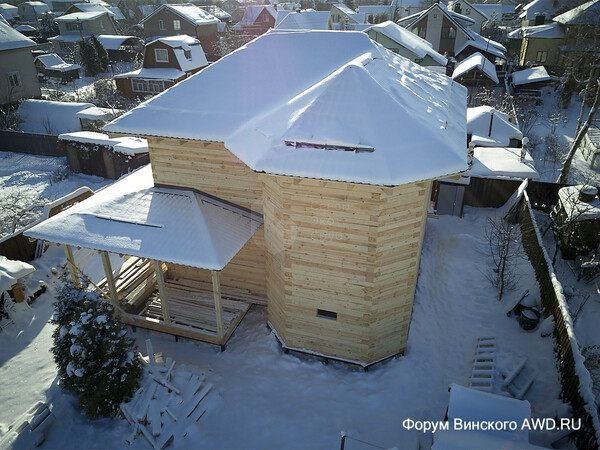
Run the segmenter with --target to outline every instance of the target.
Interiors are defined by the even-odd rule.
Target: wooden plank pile
[[[143,436],[155,450],[160,450],[169,446],[175,439],[184,437],[189,427],[194,425],[206,412],[206,408],[201,404],[212,388],[212,384],[204,382],[204,374],[174,371],[175,361],[168,357],[163,360],[162,355],[154,353],[151,342],[147,340],[148,357],[140,356],[146,367],[146,374],[140,387],[129,402],[119,405],[124,418],[132,425],[132,432],[126,439],[127,443],[133,442],[139,435]]]
[[[49,406],[46,403],[38,402],[11,425],[5,434],[0,439],[0,448],[4,449],[9,448],[30,448],[39,446],[44,442],[46,434],[54,419],[54,417]]]

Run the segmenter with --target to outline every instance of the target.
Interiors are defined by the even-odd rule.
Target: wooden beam
[[[213,270],[211,273],[213,287],[213,291],[217,324],[217,331],[219,343],[223,346],[225,344],[224,339],[224,335],[223,314],[221,302],[221,296],[220,275],[218,271]]]
[[[81,283],[75,266],[73,253],[70,245],[64,244],[63,247],[65,254],[70,274],[71,279],[76,288],[81,289]]]
[[[170,317],[170,313],[166,291],[164,276],[162,269],[162,262],[154,260],[155,271],[156,275],[157,283],[158,288],[160,297],[164,323],[168,326],[171,322]]]
[[[102,261],[106,278],[106,283],[109,289],[110,297],[111,302],[115,308],[115,315],[117,314],[119,302],[117,289],[116,287],[112,269],[108,253],[105,251],[99,251]]]

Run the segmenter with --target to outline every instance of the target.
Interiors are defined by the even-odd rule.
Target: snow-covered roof
[[[472,135],[471,142],[476,146],[499,147],[505,147],[510,145],[511,139],[522,140],[524,136],[517,126],[510,121],[508,115],[489,106],[480,106],[467,109],[467,133]]]
[[[581,221],[599,219],[600,217],[600,200],[597,195],[590,201],[584,201],[579,199],[579,194],[584,185],[577,185],[575,186],[569,186],[561,188],[558,192],[560,202],[564,209],[569,221]]]
[[[539,175],[535,167],[534,160],[528,152],[525,152],[523,161],[520,161],[521,152],[521,148],[505,147],[474,147],[473,162],[469,172],[472,177],[485,178],[502,178],[539,180]]]
[[[70,70],[73,68],[67,69],[68,66],[74,66],[81,67],[78,65],[72,64],[68,64],[59,56],[55,53],[49,53],[51,54],[40,55],[35,58],[34,61],[35,62],[39,61],[41,63],[47,68],[54,68],[51,70],[59,70],[63,71],[62,68],[65,70]]]
[[[463,45],[458,48],[456,54],[460,53],[466,48],[470,46],[475,48],[485,53],[491,54],[501,59],[506,59],[506,54],[507,50],[503,45],[497,42],[490,39],[484,37],[476,33],[471,30],[468,30],[470,39],[466,41]]]
[[[503,12],[506,7],[500,3],[490,4],[476,3],[476,8],[490,20],[495,21],[501,21]],[[512,7],[512,11],[514,14],[514,7]]]
[[[342,12],[347,15],[350,16],[356,15],[357,13],[356,11],[350,8],[346,5],[343,3],[338,3],[334,5],[332,6],[334,6]]]
[[[110,15],[109,11],[106,10],[102,11],[78,12],[68,14],[55,18],[55,21],[60,22],[86,21],[94,20],[104,15]]]
[[[555,22],[536,26],[525,27],[515,30],[508,34],[508,37],[517,39],[526,37],[527,38],[552,39],[560,39],[564,37],[564,32],[561,27],[556,23]]]
[[[259,216],[188,190],[159,188],[153,186],[152,172],[149,165],[121,179],[87,199],[26,231],[27,236],[54,242],[119,253],[171,263],[212,270],[222,270],[262,225],[262,220]]]
[[[273,28],[285,30],[326,30],[328,27],[329,11],[309,11],[293,12],[285,11],[286,14],[281,14],[282,11],[278,11],[277,22]]]
[[[105,126],[105,131],[223,142],[230,151],[256,171],[377,184],[396,185],[457,173],[466,168],[465,129],[466,89],[445,76],[430,71],[390,52],[372,41],[365,33],[324,31],[283,31],[273,30]],[[303,142],[323,145],[328,150],[304,147]],[[358,151],[331,150],[336,146],[358,147]],[[285,145],[286,140],[297,141],[297,148]],[[328,52],[314,51],[326,47]],[[375,151],[363,151],[366,146]]]
[[[35,271],[35,267],[27,263],[21,261],[8,259],[4,256],[0,255],[0,294],[7,290],[11,289],[14,284],[16,284],[19,279]]]
[[[135,137],[125,137],[109,138],[109,136],[101,133],[86,131],[80,131],[82,132],[65,133],[58,136],[59,140],[79,142],[82,143],[88,143],[104,145],[110,147],[116,152],[132,156],[143,153],[148,153],[148,145],[146,139]]]
[[[125,16],[117,6],[106,6],[107,10],[112,13],[112,16],[114,20],[119,21],[126,20]]]
[[[207,12],[212,15],[220,19],[220,20],[227,19],[227,20],[231,19],[231,15],[230,14],[219,7],[215,5],[201,5],[203,6],[199,6],[199,7]]]
[[[35,32],[36,30],[36,28],[30,25],[26,24],[22,24],[14,26],[14,29],[22,33],[31,32]]]
[[[140,23],[145,23],[148,19],[164,9],[167,9],[185,19],[195,25],[206,25],[220,22],[220,20],[199,7],[189,3],[187,4],[164,4],[162,5],[152,13],[144,18]]]
[[[9,24],[3,21],[0,21],[0,51],[6,50],[10,50],[22,48],[35,47],[37,44],[32,40],[28,38],[16,30],[12,28]]]
[[[41,14],[50,11],[50,10],[49,6],[45,3],[38,1],[31,1],[27,2],[23,2],[23,4],[29,5],[35,12],[37,14]]]
[[[185,72],[181,70],[174,68],[142,68],[133,71],[113,76],[115,79],[120,78],[126,78],[149,79],[167,81],[173,81],[185,76]]]
[[[480,4],[476,4],[469,2],[465,0],[454,0],[449,2],[448,3],[448,9],[451,11],[456,13],[454,9],[456,3],[460,3],[464,9],[468,8],[471,9],[471,13],[475,13],[479,15],[483,19],[490,19],[480,8]],[[465,15],[462,16],[473,20],[473,19]]]
[[[121,112],[121,110],[110,108],[105,108],[93,106],[94,107],[87,108],[78,112],[76,115],[79,119],[98,120],[111,120]]]
[[[553,21],[565,25],[580,25],[584,24],[588,25],[597,24],[600,17],[600,0],[591,0],[564,13],[554,17]]]
[[[19,106],[18,113],[23,122],[19,124],[18,131],[47,134],[53,134],[57,135],[63,133],[80,130],[80,122],[76,115],[79,111],[95,106],[91,103],[59,102],[43,100],[29,99],[23,101]]]
[[[135,39],[133,40],[142,41],[138,37],[134,36],[116,35],[98,35],[97,37],[100,42],[106,50],[118,50],[124,42],[130,39]]]
[[[18,16],[18,7],[5,3],[0,3],[0,15],[4,17],[7,20],[14,20],[15,16]]]
[[[512,83],[514,86],[518,86],[526,84],[549,81],[551,80],[551,78],[546,70],[544,66],[537,66],[531,68],[513,72],[512,75]]]
[[[176,57],[182,71],[187,72],[209,65],[199,40],[186,35],[179,35],[160,38],[153,42],[159,41],[171,47]],[[189,51],[190,58],[185,57],[185,51]],[[151,45],[152,43],[146,44]]]
[[[536,15],[543,15],[549,20],[556,11],[557,11],[561,4],[555,0],[534,0],[527,4],[523,7],[523,11],[518,18],[529,20],[535,20]]]
[[[481,53],[477,52],[471,55],[456,65],[452,75],[452,79],[456,79],[472,70],[477,68],[496,84],[499,82],[496,72],[495,64],[487,59]]]
[[[394,7],[391,5],[364,5],[358,7],[358,12],[364,14],[388,14],[388,18],[393,12]]]
[[[49,38],[47,39],[52,42],[54,41],[71,42],[77,42],[81,40],[82,39],[82,35],[84,39],[91,38],[89,34],[84,33],[81,35],[79,34],[72,34],[60,35]]]
[[[78,9],[82,12],[108,12],[111,16],[115,15],[113,13],[109,11],[106,7],[98,3],[76,3],[71,6]]]
[[[236,29],[241,29],[241,27],[254,25],[255,21],[264,9],[272,16],[276,19],[277,14],[277,10],[274,6],[264,5],[247,5],[245,8],[244,14],[242,18],[233,28]]]
[[[370,30],[381,33],[413,53],[419,58],[423,58],[428,55],[442,66],[446,66],[447,62],[447,59],[432,48],[432,44],[406,29],[391,21],[387,21],[367,28],[364,32],[368,32]]]

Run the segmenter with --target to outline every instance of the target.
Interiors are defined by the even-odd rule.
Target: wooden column
[[[70,245],[64,244],[63,247],[67,261],[67,263],[70,274],[71,279],[76,288],[80,289],[82,287],[74,262],[74,258],[72,250]]]
[[[221,302],[221,294],[220,279],[220,275],[218,271],[211,271],[215,307],[217,326],[217,330],[219,342],[222,347],[225,343],[223,342],[224,336],[224,331],[223,316]]]
[[[115,308],[115,315],[119,308],[119,303],[118,294],[115,283],[112,269],[108,253],[105,251],[99,251],[105,272],[106,280],[109,290],[111,302]]]
[[[164,323],[169,326],[170,323],[170,313],[166,291],[164,276],[162,268],[162,262],[154,260],[154,262],[157,284],[161,301],[161,306],[163,315]]]

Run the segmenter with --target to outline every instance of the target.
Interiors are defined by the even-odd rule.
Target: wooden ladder
[[[482,337],[477,339],[477,342],[471,375],[469,382],[469,387],[484,391],[491,392],[493,388],[495,365],[496,339],[495,337]]]
[[[534,371],[527,375],[526,375],[524,370],[528,360],[526,357],[523,357],[513,370],[506,375],[503,382],[503,386],[512,397],[522,400],[527,393],[535,380],[537,373]]]

